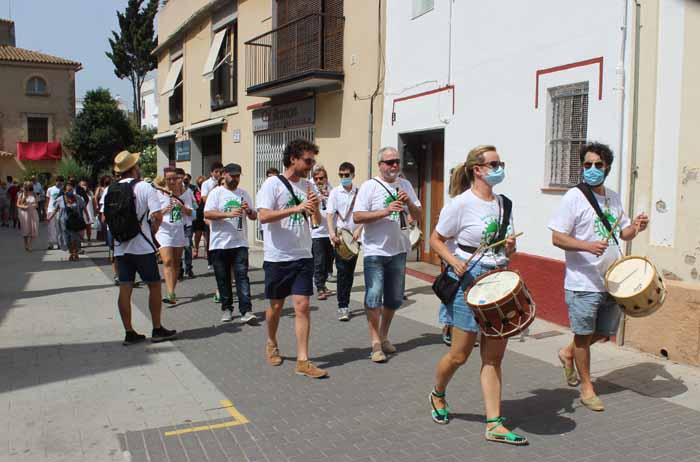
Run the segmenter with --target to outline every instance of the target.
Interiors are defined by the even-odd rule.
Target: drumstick
[[[508,237],[507,238],[492,244],[484,248],[483,250],[487,250],[494,247],[497,247],[503,244],[509,239],[514,239],[524,234],[524,232],[520,232],[515,234]]]
[[[621,219],[623,214],[622,210],[618,216],[616,220],[615,224],[607,234],[605,241],[608,241],[613,234],[621,223]]]

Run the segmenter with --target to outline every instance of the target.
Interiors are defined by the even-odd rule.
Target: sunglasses
[[[353,174],[351,173],[338,173],[338,176],[341,178],[351,178]]]
[[[385,160],[380,161],[380,163],[383,163],[389,166],[393,166],[400,165],[401,162],[400,159],[390,159],[390,160],[383,161]]]
[[[319,181],[326,180],[326,177],[324,176],[322,177],[314,177],[314,181]]]
[[[601,170],[604,168],[605,164],[601,161],[596,161],[598,162],[585,162],[583,163],[584,169],[590,169],[594,165],[596,169]]]
[[[505,168],[505,162],[499,161],[490,161],[492,162],[481,163],[483,164],[478,164],[476,165],[483,166],[489,166],[494,169],[501,167],[501,168]]]

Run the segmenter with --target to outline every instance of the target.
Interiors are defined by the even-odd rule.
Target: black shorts
[[[128,254],[116,257],[118,277],[120,284],[127,284],[135,282],[135,276],[137,272],[142,280],[145,284],[157,283],[161,282],[157,261],[155,253],[138,255]]]
[[[264,261],[263,266],[265,277],[265,295],[266,299],[283,299],[290,295],[296,295],[309,296],[313,295],[313,258],[308,258],[293,261],[281,262],[272,262]]]

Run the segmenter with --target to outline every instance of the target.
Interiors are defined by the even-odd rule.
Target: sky
[[[116,11],[125,9],[128,0],[0,0],[0,18],[15,20],[16,46],[78,61],[83,64],[83,69],[76,74],[76,97],[81,98],[86,91],[100,87],[109,89],[113,96],[120,95],[128,108],[132,107],[132,94],[131,85],[128,80],[120,80],[115,76],[112,63],[104,53],[110,50],[108,40],[112,31],[118,28]]]

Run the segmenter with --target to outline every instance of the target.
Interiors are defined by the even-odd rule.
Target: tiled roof
[[[20,48],[5,45],[0,47],[0,61],[24,62],[31,63],[53,64],[70,66],[78,68],[82,68],[82,64],[78,62],[37,52]]]

